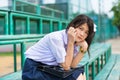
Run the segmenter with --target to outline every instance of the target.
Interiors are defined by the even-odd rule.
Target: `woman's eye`
[[[79,29],[82,31],[84,29],[80,27]]]

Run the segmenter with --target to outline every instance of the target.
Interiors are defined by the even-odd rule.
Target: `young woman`
[[[83,67],[80,69],[76,71],[75,71],[69,76],[65,78],[60,78],[51,74],[45,72],[41,70],[38,70],[38,66],[40,65],[57,66],[61,66],[63,70],[69,70],[72,68],[76,68],[78,64],[81,60],[83,57],[85,52],[88,51],[89,54],[89,47],[91,43],[95,32],[94,31],[94,24],[92,18],[91,20],[88,16],[81,14],[83,15],[79,15],[70,22],[65,30],[58,31],[50,33],[45,36],[39,41],[34,45],[31,47],[25,52],[26,58],[22,74],[22,79],[25,80],[85,80],[84,69]]]

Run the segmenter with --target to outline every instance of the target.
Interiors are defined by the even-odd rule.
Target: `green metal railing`
[[[39,35],[9,35],[3,36],[5,35],[1,36],[0,37],[0,46],[4,45],[8,45],[9,44],[13,45],[13,51],[14,65],[14,72],[18,71],[17,70],[17,63],[16,58],[17,56],[16,57],[17,52],[16,47],[17,44],[20,44],[21,50],[20,49],[21,55],[21,70],[23,67],[25,58],[24,53],[26,49],[26,43],[32,42],[36,42],[37,41],[41,39],[39,38],[41,38],[46,34],[43,34]]]
[[[79,65],[84,65],[84,69],[86,74],[86,80],[94,80],[94,79],[99,72],[103,69],[105,65],[108,61],[111,55],[111,45],[110,44],[102,43],[93,43],[90,48],[90,55],[91,53],[90,58],[86,53],[85,55],[81,61],[80,61]]]
[[[2,10],[0,10],[0,18],[1,20],[2,18],[4,23],[1,24],[6,24],[0,27],[3,28],[4,32],[0,33],[3,35],[10,35],[23,34],[36,34],[47,33],[58,30],[65,29],[66,25],[67,27],[68,21],[69,20],[60,19],[52,18],[48,16],[40,16],[22,13],[10,11]],[[33,22],[37,25],[32,25],[32,23]],[[34,33],[33,32],[34,29]]]
[[[86,53],[83,59],[84,62],[81,61],[79,65],[84,65],[84,67],[86,75],[86,79],[89,80],[90,77],[93,80],[95,77],[100,71],[101,70],[102,70],[104,66],[107,62],[111,54],[111,46],[109,44],[101,43],[94,43],[90,48],[90,54],[91,52],[90,59],[88,59],[88,55]],[[21,56],[20,54],[21,60],[21,70],[23,67],[25,58],[24,53],[26,50],[26,43],[33,42],[35,42],[39,40],[47,34],[43,34],[37,35],[39,34],[34,35],[30,34],[32,35],[12,35],[0,36],[0,46],[4,45],[8,45],[9,44],[13,45],[13,50],[14,66],[14,72],[18,71],[17,70],[17,65],[16,56],[17,52],[16,47],[17,44],[20,44],[21,50],[20,48]]]
[[[58,25],[59,26],[55,26],[59,28],[56,30],[59,30],[63,29],[62,26],[65,26],[62,24],[66,24],[65,25],[66,26],[68,22],[65,20],[57,19],[46,17],[36,16],[23,14],[15,13],[12,12],[12,14],[11,12],[9,18],[10,16],[10,34],[16,34],[14,28],[15,30],[15,26],[16,28],[14,21],[15,23],[15,18],[16,20],[20,20],[20,19],[26,23],[27,24],[23,24],[24,26],[24,30],[26,27],[26,32],[22,34],[30,34],[30,26],[31,20],[32,20],[36,21],[37,25],[36,27],[37,27],[36,31],[38,32],[36,32],[37,34],[44,33],[43,31],[47,30],[48,32],[47,33],[54,31],[53,28],[54,30],[54,25],[53,25],[55,21]],[[45,26],[44,23],[48,25],[49,26]],[[45,30],[43,29],[46,28]]]
[[[62,11],[57,10],[53,9],[43,6],[36,5],[32,3],[27,2],[20,0],[12,0],[12,6],[9,7],[9,9],[5,10],[1,8],[0,11],[0,19],[2,19],[2,21],[0,23],[4,25],[0,26],[0,29],[4,29],[3,30],[0,35],[9,35],[26,34],[35,34],[48,33],[54,31],[63,29],[67,26],[68,22],[68,20],[64,19],[64,15]],[[33,22],[35,25],[35,26],[32,24]],[[28,11],[29,10],[31,11]]]

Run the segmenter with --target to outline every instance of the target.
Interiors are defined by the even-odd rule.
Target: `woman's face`
[[[81,42],[85,40],[87,38],[89,31],[87,23],[85,23],[79,26],[80,27],[75,28],[76,33],[75,40],[77,42]]]

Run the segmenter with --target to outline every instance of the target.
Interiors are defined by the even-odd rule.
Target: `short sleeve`
[[[50,49],[52,53],[56,59],[57,62],[59,63],[63,63],[65,61],[66,51],[65,49],[63,40],[58,38],[50,38],[48,44],[49,42]]]

